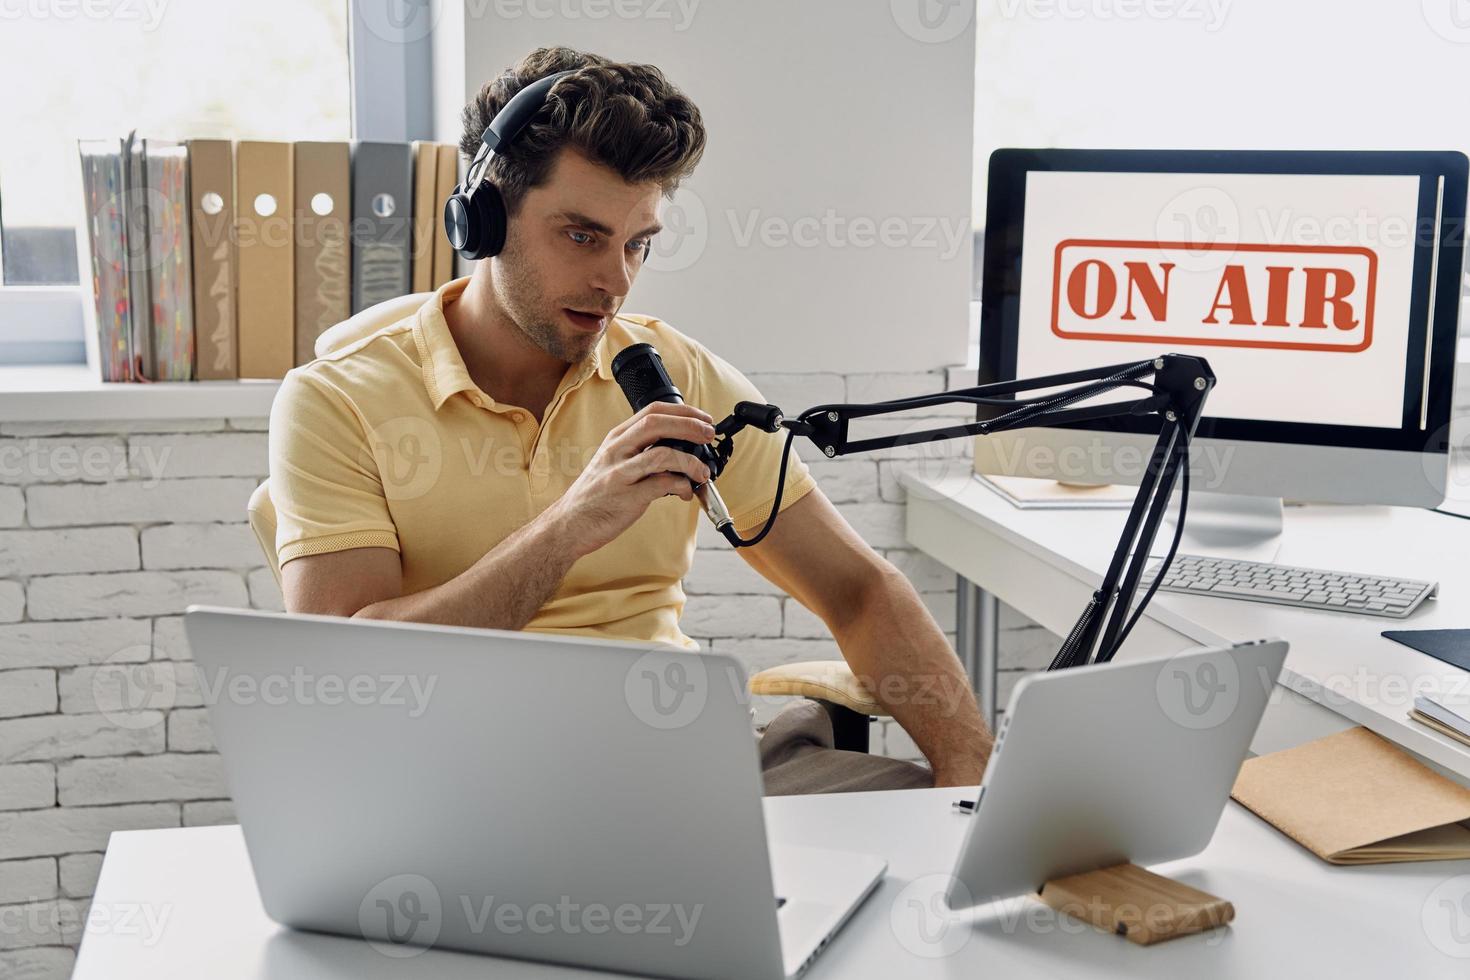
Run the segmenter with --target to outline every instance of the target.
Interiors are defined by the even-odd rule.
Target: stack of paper
[[[1437,700],[1428,696],[1416,696],[1414,708],[1408,713],[1412,719],[1443,734],[1470,746],[1470,708],[1452,708],[1442,700]]]

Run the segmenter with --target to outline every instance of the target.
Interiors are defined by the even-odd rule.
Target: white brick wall
[[[0,423],[0,977],[65,977],[71,969],[73,945],[112,830],[228,823],[235,819],[184,639],[181,612],[191,602],[280,609],[281,596],[245,522],[245,501],[266,471],[265,419]],[[842,656],[823,623],[758,575],[702,522],[682,626],[705,647],[735,655],[751,673],[775,664]],[[826,493],[867,540],[908,576],[952,639],[955,582],[949,570],[906,546],[897,467],[969,467],[967,440],[872,455],[825,460],[806,444],[801,450]],[[892,398],[970,384],[971,370],[898,375],[756,374],[751,377],[769,401],[794,411],[818,403]],[[1057,641],[1017,616],[1007,614],[1002,624],[1003,695],[1014,676],[1045,664]],[[874,725],[873,750],[913,758],[918,751],[896,725]],[[163,696],[140,703],[126,694],[137,668]],[[916,426],[887,419],[853,431],[854,438]],[[769,717],[780,705],[757,704],[758,716]]]

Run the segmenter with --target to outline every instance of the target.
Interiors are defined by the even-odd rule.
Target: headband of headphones
[[[502,147],[508,145],[529,123],[544,105],[550,90],[561,78],[574,73],[573,69],[543,77],[523,87],[496,115],[482,134],[482,143],[467,171],[463,193],[468,197],[474,194],[488,169],[491,156]]]

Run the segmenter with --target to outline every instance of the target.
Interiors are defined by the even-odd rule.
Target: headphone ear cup
[[[445,202],[443,213],[443,226],[446,237],[454,250],[466,259],[471,258],[471,254],[478,246],[476,239],[476,229],[470,214],[470,198],[462,192],[460,186],[456,186]]]
[[[491,257],[500,253],[504,247],[507,230],[507,217],[503,199],[498,187],[488,181],[482,181],[471,202],[479,240],[474,259]]]

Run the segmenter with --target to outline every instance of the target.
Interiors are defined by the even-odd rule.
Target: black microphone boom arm
[[[806,437],[828,458],[921,443],[990,434],[1041,425],[1051,426],[1113,418],[1159,416],[1159,433],[1104,578],[1049,667],[1055,669],[1112,660],[1146,606],[1176,553],[1186,511],[1189,484],[1188,448],[1216,379],[1205,359],[1170,353],[1151,360],[984,385],[940,393],[865,404],[824,404],[808,409],[795,418],[783,418],[775,407],[743,403],[716,428],[723,438],[716,451],[728,459],[733,435],[749,424],[770,431],[787,428],[786,451],[795,435]],[[952,404],[977,405],[976,422],[856,440],[848,438],[850,420]],[[1181,468],[1183,472],[1179,521],[1172,545],[1141,602],[1133,603]],[[1084,403],[1122,388],[1135,388],[1145,393],[1139,398],[1088,405]],[[769,530],[779,512],[780,485],[778,495],[765,527],[750,541],[726,534],[737,547],[757,543]],[[779,481],[784,484],[786,452]],[[1043,392],[1032,397],[1016,397],[1028,392]]]

